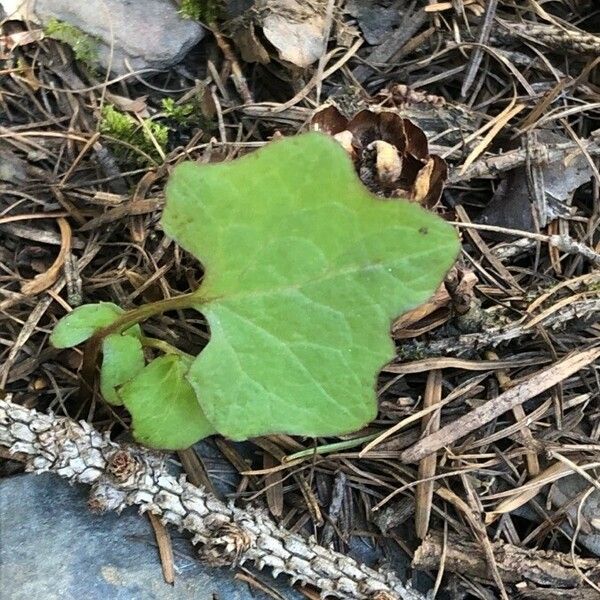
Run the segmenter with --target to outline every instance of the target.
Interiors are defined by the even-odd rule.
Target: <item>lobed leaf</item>
[[[320,436],[344,434],[362,427],[376,416],[375,382],[379,369],[395,355],[389,332],[391,320],[429,299],[456,258],[460,244],[450,225],[416,205],[401,201],[383,201],[370,194],[359,181],[349,158],[336,142],[322,134],[311,133],[279,141],[233,162],[207,165],[183,163],[174,170],[167,188],[167,204],[161,221],[165,232],[203,263],[206,274],[197,294],[197,309],[206,316],[212,333],[208,345],[194,361],[187,376],[196,393],[203,411],[217,431],[235,440],[272,433]],[[160,421],[161,408],[148,404]]]

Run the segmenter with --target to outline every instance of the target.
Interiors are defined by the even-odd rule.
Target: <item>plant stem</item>
[[[97,361],[104,338],[112,334],[119,333],[138,323],[142,322],[155,315],[168,311],[190,308],[203,302],[195,291],[172,298],[165,299],[155,302],[142,305],[125,313],[110,325],[96,332],[87,342],[84,348],[84,352],[81,373],[80,396],[85,401],[91,398],[94,388],[94,384]]]
[[[157,338],[142,336],[141,341],[143,346],[157,349],[161,351],[166,354],[176,354],[183,357],[192,359],[193,356],[183,351],[163,340]]]
[[[375,433],[351,439],[324,445],[314,448],[310,448],[285,456],[282,461],[284,464],[301,459],[307,458],[316,455],[321,455],[338,451],[347,450],[371,441],[377,438],[381,432]]]

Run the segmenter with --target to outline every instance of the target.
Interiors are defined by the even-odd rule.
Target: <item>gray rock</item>
[[[578,474],[573,474],[558,480],[546,488],[534,498],[541,507],[546,506],[550,502],[553,508],[557,510],[565,508],[567,518],[560,522],[558,526],[569,539],[574,535],[574,527],[578,519],[577,515],[581,501],[585,497],[580,513],[580,527],[576,539],[577,545],[585,548],[600,558],[600,491],[593,489],[592,484]],[[536,523],[540,523],[540,514],[527,504],[518,508],[510,513]],[[592,488],[591,494],[586,493]]]
[[[53,18],[70,24],[99,40],[98,55],[100,66],[117,74],[124,74],[130,70],[151,69],[165,69],[181,61],[187,52],[203,38],[204,30],[199,23],[182,18],[172,0],[32,0],[31,11],[44,26]],[[113,55],[111,58],[111,45],[113,41]]]
[[[573,474],[557,481],[550,488],[548,497],[553,506],[562,508],[566,503],[570,506],[567,510],[568,518],[568,523],[563,523],[562,528],[570,535],[574,534],[572,525],[577,523],[577,514],[581,500],[585,497],[580,513],[581,520],[580,529],[578,533],[577,542],[596,555],[600,557],[600,491],[593,489],[593,485],[578,474]],[[592,491],[588,494],[591,487]]]
[[[368,44],[373,45],[381,44],[401,22],[400,14],[397,7],[394,6],[387,8],[372,0],[349,0],[346,4],[344,9],[347,13],[356,18],[360,28]]]
[[[247,584],[234,579],[234,571],[207,567],[198,560],[189,541],[172,530],[176,572],[174,587],[164,583],[153,533],[147,519],[130,509],[119,516],[115,514],[94,515],[86,508],[87,489],[70,486],[53,474],[13,476],[0,481],[0,597],[4,600],[80,600],[159,600],[266,600],[268,596],[251,590]],[[300,600],[301,596],[287,587],[286,580],[279,580],[273,585],[285,599]],[[261,577],[273,584],[265,573]]]

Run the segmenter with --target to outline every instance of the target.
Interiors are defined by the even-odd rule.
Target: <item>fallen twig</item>
[[[495,541],[492,546],[497,566],[504,583],[521,584],[521,593],[529,586],[535,589],[539,586],[558,588],[566,592],[576,589],[581,593],[588,591],[596,593],[585,585],[578,569],[597,578],[600,573],[600,560],[576,557],[577,570],[573,564],[573,558],[568,554],[554,551],[526,549],[500,541]],[[455,535],[451,535],[446,545],[440,533],[433,533],[427,537],[415,553],[412,564],[413,568],[421,570],[435,570],[439,568],[444,553],[444,570],[487,581],[491,580],[486,559],[478,544],[463,539]]]
[[[438,431],[427,436],[401,453],[400,458],[402,462],[408,463],[417,462],[445,446],[451,445],[459,439],[489,422],[507,411],[531,398],[540,394],[595,361],[600,355],[600,348],[594,348],[568,355],[560,361],[540,371],[528,379],[506,391],[493,400],[482,405],[445,426]]]
[[[506,322],[504,314],[483,311],[483,331],[430,340],[426,342],[420,341],[405,341],[399,355],[401,359],[437,357],[448,355],[455,357],[476,357],[484,350],[497,347],[502,343],[522,337],[536,334],[537,329],[530,327],[520,319]],[[600,312],[600,298],[592,297],[574,301],[564,306],[550,314],[538,323],[538,327],[548,330],[555,330],[574,320],[581,320],[585,323],[590,323],[597,319]],[[502,325],[494,326],[494,315],[496,322],[500,321]],[[572,323],[571,328],[576,329],[576,325]],[[491,324],[487,324],[488,319]]]
[[[466,182],[476,178],[493,178],[505,172],[524,165],[527,159],[527,149],[520,148],[499,154],[483,157],[472,163],[464,172],[457,168],[451,169],[448,179],[449,184]],[[539,150],[544,165],[560,161],[572,160],[574,156],[581,154],[582,150],[577,144],[568,142],[551,145],[540,145]],[[600,145],[594,135],[592,137],[582,141],[582,145],[591,156],[598,156],[600,152]]]
[[[574,27],[563,25],[559,27],[551,24],[530,22],[520,23],[510,21],[498,20],[502,27],[500,34],[511,38],[520,37],[551,48],[555,52],[562,50],[579,56],[588,54],[596,57],[600,51],[600,37]]]
[[[93,484],[90,502],[92,509],[121,511],[129,505],[138,505],[140,512],[149,511],[160,517],[163,522],[194,533],[193,543],[200,544],[200,555],[212,565],[232,565],[252,561],[259,569],[270,566],[275,576],[284,572],[294,581],[320,588],[322,597],[381,600],[425,600],[421,594],[404,585],[393,573],[373,570],[331,549],[321,546],[312,538],[307,539],[277,526],[264,511],[256,508],[240,508],[222,502],[210,493],[187,482],[184,476],[176,477],[166,471],[164,457],[137,446],[116,444],[86,423],[21,407],[9,400],[0,400],[0,445],[10,448],[10,453],[20,453],[28,457],[27,470],[37,473],[54,472],[73,483]]]

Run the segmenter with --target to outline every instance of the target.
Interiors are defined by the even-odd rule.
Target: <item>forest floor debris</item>
[[[202,276],[198,264],[174,245],[158,227],[166,178],[175,163],[188,158],[212,163],[245,154],[279,136],[290,136],[312,128],[326,113],[343,128],[333,132],[354,153],[360,139],[360,176],[379,196],[397,196],[403,189],[455,224],[464,245],[457,267],[427,305],[400,319],[392,328],[398,358],[382,370],[378,383],[380,411],[376,421],[355,436],[312,440],[273,435],[240,446],[216,437],[213,448],[238,472],[237,489],[229,498],[239,508],[262,503],[278,525],[292,533],[310,533],[343,554],[358,540],[377,548],[382,560],[422,592],[436,590],[439,598],[590,598],[598,596],[597,547],[580,542],[600,529],[596,499],[600,440],[598,359],[600,296],[600,137],[600,18],[593,1],[516,4],[504,1],[461,0],[457,3],[311,1],[269,14],[271,2],[208,2],[200,9],[192,0],[184,0],[177,9],[198,19],[187,26],[207,33],[187,45],[167,71],[139,69],[131,62],[109,75],[85,64],[68,45],[18,20],[3,21],[0,47],[0,387],[22,407],[84,421],[115,438],[128,435],[128,413],[107,407],[97,396],[85,403],[77,396],[81,352],[50,348],[47,337],[58,319],[81,302],[108,300],[126,307],[190,291]],[[175,312],[151,319],[147,327],[188,353],[198,354],[210,335],[200,314]],[[526,387],[538,373],[555,377],[489,417],[446,438],[443,432]],[[190,451],[179,457],[191,481],[209,483],[219,478]],[[549,573],[547,580],[528,578],[525,586],[507,575],[508,556],[516,557],[524,572]],[[405,128],[398,136],[398,117],[409,120],[425,135],[426,147],[408,146],[421,135]],[[0,476],[11,476],[23,467],[0,451]],[[447,163],[448,179],[438,202],[441,162]],[[561,366],[584,355],[588,360],[560,374]],[[312,30],[303,46],[297,42],[301,24]],[[434,437],[434,453],[414,453]],[[460,565],[466,547],[473,562]]]

